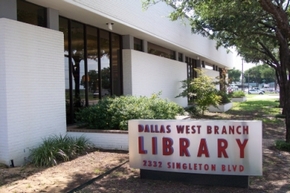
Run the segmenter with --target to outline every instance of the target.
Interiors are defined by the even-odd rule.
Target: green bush
[[[275,143],[275,145],[277,149],[290,152],[290,143],[285,142],[287,141],[281,140],[277,140]]]
[[[287,117],[283,114],[278,114],[274,116],[276,117],[274,118],[282,118],[283,119]],[[279,108],[279,107],[278,106],[278,108]]]
[[[234,91],[229,94],[230,97],[233,98],[240,98],[245,97],[245,93],[241,90],[237,90],[239,91]]]
[[[176,115],[184,113],[184,109],[180,106],[173,102],[168,101],[160,98],[155,94],[150,97],[121,96],[119,97],[110,97],[100,100],[98,104],[88,107],[84,109],[77,113],[76,117],[76,121],[78,125],[84,127],[92,129],[113,129],[117,130],[119,129],[124,130],[128,130],[128,120],[133,119],[174,119]]]
[[[202,110],[196,105],[191,105],[189,106],[184,108],[186,112],[187,112],[192,116],[200,116],[202,114]]]
[[[61,162],[70,160],[80,155],[88,150],[94,146],[89,142],[89,140],[83,137],[75,138],[67,136],[63,136],[59,135],[61,136],[53,136],[46,139],[45,138],[43,142],[39,147],[32,149],[31,148],[31,153],[29,157],[29,159],[33,165],[38,166],[50,166],[57,165],[58,162]]]
[[[206,75],[205,75],[203,71],[198,69],[194,70],[198,73],[197,78],[195,78],[191,80],[183,80],[181,89],[183,89],[183,91],[177,96],[175,97],[186,97],[189,99],[189,103],[196,105],[200,110],[201,108],[201,114],[204,114],[205,110],[211,105],[217,107],[221,100],[221,96],[218,95],[217,92],[216,88],[214,84],[214,79]]]
[[[217,95],[221,97],[221,99],[219,103],[220,104],[225,104],[231,102],[231,101],[227,93],[223,91],[217,91]]]

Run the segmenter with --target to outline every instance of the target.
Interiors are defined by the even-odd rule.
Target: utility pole
[[[244,91],[244,79],[243,66],[243,58],[242,61],[242,81],[241,79],[242,83],[242,91]]]

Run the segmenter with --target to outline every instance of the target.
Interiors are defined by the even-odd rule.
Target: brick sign
[[[237,175],[262,175],[262,121],[205,120],[129,120],[129,155],[130,167],[135,168],[162,171],[189,173],[212,174]]]

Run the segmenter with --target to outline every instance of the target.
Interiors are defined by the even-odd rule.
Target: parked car
[[[250,90],[248,90],[248,94],[264,94],[264,92],[260,90],[252,89]]]
[[[265,93],[265,90],[261,88],[255,87],[251,88],[254,90],[263,91],[261,92]]]

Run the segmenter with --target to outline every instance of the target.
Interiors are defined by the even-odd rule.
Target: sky
[[[234,66],[233,66],[234,68],[239,70],[242,71],[242,58],[240,56],[236,56],[235,60],[234,61]],[[244,60],[243,63],[243,70],[244,72],[249,69],[256,66],[258,64],[252,63],[246,63]]]

